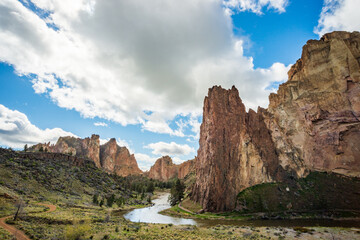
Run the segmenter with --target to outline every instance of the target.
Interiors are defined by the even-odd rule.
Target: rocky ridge
[[[194,160],[189,160],[178,165],[173,163],[172,158],[168,156],[164,156],[158,159],[157,159],[155,163],[146,174],[148,177],[154,179],[163,181],[167,181],[174,178],[184,179],[186,175],[190,173],[194,168]]]
[[[134,154],[130,154],[127,148],[118,146],[115,139],[110,139],[107,143],[100,145],[99,135],[92,134],[91,138],[82,139],[69,136],[65,137],[60,137],[54,146],[49,143],[33,145],[28,151],[38,152],[40,149],[45,152],[69,154],[69,155],[74,156],[91,159],[97,167],[103,169],[107,172],[122,176],[134,175],[142,173],[137,164]]]
[[[244,106],[235,87],[229,90],[216,86],[210,89],[208,95],[204,100],[203,119],[201,126],[198,155],[196,163],[196,179],[191,198],[202,205],[204,210],[217,212],[235,209],[236,195],[242,190],[260,183],[281,181],[290,177],[305,177],[311,171],[327,171],[340,173],[349,176],[360,176],[360,39],[360,32],[334,32],[325,35],[319,40],[310,40],[303,48],[302,56],[290,70],[288,81],[280,86],[277,94],[271,94],[269,98],[270,103],[268,109],[258,108],[257,112],[252,110],[246,111]]]

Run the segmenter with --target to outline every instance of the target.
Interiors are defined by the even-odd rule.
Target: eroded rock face
[[[84,139],[67,136],[68,137],[60,137],[57,142],[52,148],[52,152],[62,153],[69,154],[80,157],[85,157],[93,160],[96,166],[99,168],[101,167],[100,162],[100,144],[99,135],[92,134],[91,138],[86,138]]]
[[[210,89],[204,103],[203,121],[201,127],[198,155],[196,163],[196,181],[191,198],[201,203],[205,211],[222,211],[234,209],[236,195],[245,188],[264,182],[280,181],[285,177],[290,175],[300,177],[306,176],[309,171],[331,171],[351,176],[360,176],[360,35],[357,31],[352,33],[342,32],[326,34],[320,41],[311,40],[304,46],[302,56],[288,73],[290,79],[280,86],[277,94],[271,94],[269,98],[270,102],[268,109],[259,108],[257,113],[251,110],[247,113],[235,87],[228,91],[217,86]]]
[[[195,159],[191,160],[189,160],[184,162],[179,165],[178,166],[178,176],[176,176],[180,179],[184,179],[189,173],[195,169]]]
[[[178,165],[173,163],[171,157],[167,156],[162,156],[164,157],[159,158],[151,168],[147,175],[150,178],[163,181],[167,181],[171,179],[176,177],[177,178],[182,179],[194,169],[194,160],[189,160]]]
[[[29,151],[37,152],[41,150],[41,151],[46,152],[59,153],[68,154],[74,156],[86,158],[93,160],[96,166],[100,168],[101,167],[100,162],[100,144],[99,135],[92,134],[91,138],[87,138],[83,139],[69,136],[64,137],[60,137],[55,145],[51,145],[50,142],[45,144],[40,143],[29,148]]]
[[[50,145],[50,143],[40,144],[35,145],[30,148],[29,151],[37,152],[41,149],[45,152],[69,154],[77,157],[91,159],[99,169],[101,168],[108,172],[122,176],[141,174],[143,172],[138,167],[136,160],[134,155],[129,153],[128,148],[118,146],[115,139],[112,139],[104,145],[100,145],[99,135],[94,134],[89,138],[82,139],[68,136],[66,137],[60,137],[55,145]]]
[[[288,73],[289,77],[288,81],[280,86],[277,94],[271,94],[268,112],[265,116],[267,125],[270,130],[279,155],[280,163],[284,168],[291,168],[297,171],[298,176],[306,176],[306,170],[331,171],[352,176],[360,176],[360,49],[360,32],[351,33],[345,32],[334,32],[324,35],[319,41],[311,40],[304,46],[301,58],[292,67]]]
[[[164,156],[156,160],[155,164],[151,167],[149,172],[148,175],[149,178],[165,181],[169,180],[169,179],[177,177],[178,171],[178,166],[172,162],[172,159],[168,156]]]
[[[120,176],[124,176],[140,174],[142,173],[137,164],[134,154],[130,154],[129,150],[125,147],[121,147],[117,145],[116,140],[113,138],[106,143],[100,146],[100,160],[102,168],[109,173],[113,173]]]
[[[194,188],[192,197],[195,201],[200,202],[206,211],[224,211],[233,209],[235,205],[237,193],[243,189],[256,184],[273,181],[281,171],[273,142],[270,134],[263,120],[261,113],[257,113],[251,110],[248,114],[239,96],[238,90],[234,87],[229,90],[216,86],[209,90],[208,97],[205,98],[203,112],[203,121],[201,126],[198,155],[196,163],[196,174],[197,178]]]

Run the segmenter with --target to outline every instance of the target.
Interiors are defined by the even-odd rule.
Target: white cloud
[[[94,124],[95,126],[104,127],[108,127],[108,124],[104,122],[95,122]]]
[[[3,105],[0,104],[0,145],[15,148],[22,148],[25,144],[32,145],[39,143],[43,143],[47,142],[56,143],[57,139],[62,136],[76,136],[70,132],[67,132],[59,128],[48,129],[48,128],[44,130],[37,127],[30,122],[25,114],[18,111],[9,109]]]
[[[32,2],[50,14],[47,18],[43,19],[17,1],[9,0],[1,0],[0,5],[0,60],[13,65],[19,75],[35,76],[32,81],[35,92],[48,95],[59,107],[77,110],[83,117],[90,118],[98,117],[125,125],[130,124],[141,124],[144,130],[184,137],[184,125],[180,122],[175,130],[168,125],[177,115],[190,116],[201,116],[203,100],[208,88],[216,84],[228,88],[234,85],[238,87],[242,98],[246,105],[256,109],[257,105],[267,107],[269,90],[265,88],[274,81],[285,81],[288,67],[278,63],[267,69],[254,69],[252,58],[243,56],[242,41],[233,36],[231,19],[221,0],[184,0],[180,3],[175,1],[159,0],[150,1],[144,0],[121,1],[113,0],[102,1],[88,0],[33,0]],[[259,6],[271,8],[281,12],[287,1],[276,1],[261,0],[252,2]],[[57,26],[57,31],[47,26],[49,23]]]
[[[183,145],[175,143],[175,142],[168,143],[162,142],[158,142],[156,143],[152,143],[144,147],[146,148],[153,149],[152,154],[156,155],[160,155],[162,156],[167,155],[172,156],[187,155],[193,152],[195,152],[195,149],[186,144]]]
[[[320,36],[328,32],[344,30],[345,31],[360,31],[360,16],[359,12],[360,6],[360,0],[325,0],[317,27],[315,28],[315,32]]]
[[[288,0],[224,0],[224,6],[225,6],[229,9],[230,13],[235,10],[235,11],[239,11],[241,12],[246,11],[250,11],[259,14],[263,14],[262,9],[267,6],[268,9],[273,9],[276,11],[281,12],[279,13],[285,12],[285,9],[289,2]]]

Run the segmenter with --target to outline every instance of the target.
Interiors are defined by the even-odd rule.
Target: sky
[[[234,84],[238,89],[241,97],[247,108],[267,107],[269,94],[276,91],[279,84],[287,80],[287,72],[301,55],[302,46],[310,39],[318,39],[325,33],[337,30],[360,31],[360,0],[152,0],[0,0],[0,146],[21,149],[26,144],[31,145],[41,142],[55,143],[59,136],[89,137],[93,134],[100,134],[101,144],[114,137],[120,146],[126,146],[135,156],[141,169],[148,170],[160,156],[170,155],[176,164],[194,158],[197,153],[203,101],[209,89],[216,84],[228,89]]]

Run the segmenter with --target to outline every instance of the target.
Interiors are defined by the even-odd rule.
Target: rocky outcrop
[[[195,159],[191,160],[189,160],[184,162],[179,165],[178,166],[178,176],[176,176],[180,179],[183,179],[191,172],[195,170]]]
[[[139,168],[136,160],[134,154],[130,154],[129,150],[125,147],[121,147],[117,145],[116,141],[113,137],[105,144],[100,146],[100,160],[102,168],[109,173],[113,173],[120,176],[124,176],[140,174],[143,172]]]
[[[323,36],[319,41],[311,40],[304,46],[301,58],[292,67],[288,73],[289,80],[280,86],[277,94],[271,94],[269,98],[270,102],[268,109],[268,114],[264,114],[267,125],[272,134],[272,138],[276,146],[279,156],[280,164],[285,168],[295,169],[298,176],[306,176],[306,170],[331,171],[352,176],[360,176],[360,67],[360,32],[351,33],[345,32],[333,32]]]
[[[168,156],[164,156],[156,160],[155,164],[151,167],[149,172],[148,175],[149,178],[155,179],[163,181],[167,181],[170,179],[177,177],[178,173],[178,166],[173,163],[171,158]]]
[[[168,156],[164,156],[156,160],[155,164],[150,168],[150,170],[147,174],[148,177],[154,179],[162,181],[167,181],[171,179],[176,178],[182,179],[194,169],[194,160],[189,160],[178,165],[173,163],[172,159]]]
[[[256,112],[250,109],[247,113],[235,87],[230,90],[226,90],[216,86],[209,90],[208,97],[204,98],[203,121],[201,126],[198,156],[196,163],[196,180],[192,194],[193,200],[200,202],[205,211],[222,211],[234,209],[236,196],[240,191],[250,186],[265,182],[282,181],[286,176],[304,177],[311,171],[330,171],[352,176],[360,176],[360,47],[360,33],[335,32],[326,35],[318,41],[311,40],[304,46],[302,56],[289,71],[289,80],[280,86],[277,94],[271,94],[269,98],[270,102],[268,109],[259,108]]]
[[[269,132],[265,124],[261,113],[257,113],[251,110],[247,113],[244,105],[239,96],[238,90],[234,87],[229,90],[216,86],[209,90],[208,97],[205,98],[203,112],[203,121],[201,125],[198,155],[196,163],[196,173],[197,177],[193,193],[193,197],[195,201],[200,202],[206,211],[225,211],[235,208],[236,195],[244,188],[260,183],[273,181],[281,170],[279,169],[278,158]]]
[[[49,143],[33,145],[28,151],[35,152],[43,151],[41,152],[59,153],[66,154],[77,157],[91,159],[97,167],[103,169],[108,172],[122,176],[141,174],[142,172],[138,166],[134,155],[129,153],[128,148],[118,146],[115,139],[112,139],[105,144],[100,146],[99,135],[92,134],[91,138],[82,139],[69,136],[64,137],[60,137],[55,145],[51,145]]]
[[[90,139],[88,137],[84,139],[67,136],[68,137],[60,137],[57,142],[52,148],[52,152],[62,153],[69,154],[75,156],[88,158],[93,160],[96,166],[99,168],[101,167],[100,162],[100,144],[99,135],[97,135],[93,134]]]

